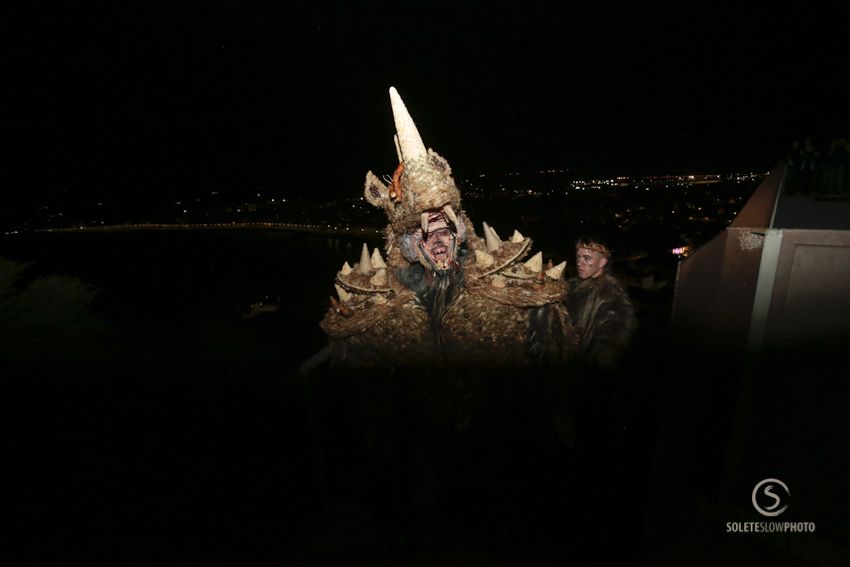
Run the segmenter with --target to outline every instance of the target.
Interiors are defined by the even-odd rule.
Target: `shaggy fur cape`
[[[581,357],[591,364],[604,368],[614,368],[617,361],[630,344],[631,338],[637,326],[634,307],[623,284],[611,275],[605,273],[597,278],[582,279],[574,278],[568,281],[570,287],[565,303],[579,337],[579,352]]]

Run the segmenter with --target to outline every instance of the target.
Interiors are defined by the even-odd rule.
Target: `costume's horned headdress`
[[[395,88],[391,87],[389,91],[396,129],[395,144],[400,163],[387,186],[371,172],[367,173],[364,194],[369,203],[384,210],[390,223],[388,238],[390,242],[398,242],[402,253],[409,261],[418,261],[437,270],[446,270],[455,262],[457,247],[466,239],[466,228],[458,217],[461,205],[459,192],[452,177],[448,162],[431,149],[426,149],[417,128]],[[428,237],[436,232],[449,230],[452,244],[448,253],[432,253],[433,249],[443,250]]]

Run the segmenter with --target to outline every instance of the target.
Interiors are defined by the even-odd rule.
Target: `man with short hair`
[[[631,417],[639,408],[629,406],[630,394],[636,386],[627,378],[630,374],[619,371],[618,361],[628,347],[637,324],[634,309],[624,285],[611,274],[611,250],[606,243],[597,238],[583,237],[575,243],[577,276],[568,280],[569,288],[564,302],[579,338],[578,353],[579,363],[571,376],[573,383],[570,391],[570,412],[573,422],[579,481],[589,487],[605,487],[589,497],[597,504],[587,509],[587,520],[593,524],[609,520],[607,511],[629,497],[629,483],[622,481],[623,463],[629,463],[632,438]]]
[[[576,257],[577,277],[569,280],[569,290],[565,303],[580,340],[579,353],[582,358],[592,365],[608,370],[615,369],[617,361],[629,345],[637,324],[633,305],[623,284],[611,275],[609,266],[611,255],[609,247],[601,239],[588,237],[576,241]]]

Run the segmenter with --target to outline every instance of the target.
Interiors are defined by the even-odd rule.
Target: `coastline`
[[[74,227],[33,229],[28,232],[46,233],[118,232],[141,231],[171,231],[194,230],[250,230],[254,229],[271,230],[277,230],[333,236],[379,236],[383,234],[383,229],[379,229],[364,227],[335,227],[310,224],[261,222],[249,223],[230,222],[232,223],[192,223],[188,224],[176,223],[147,223]]]

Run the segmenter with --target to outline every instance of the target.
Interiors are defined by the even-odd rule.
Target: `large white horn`
[[[390,87],[389,91],[392,107],[398,142],[397,148],[399,149],[404,161],[414,160],[427,157],[427,151],[416,126],[409,114],[405,105],[394,86]]]
[[[362,248],[360,261],[358,267],[358,271],[363,274],[367,275],[372,273],[371,261],[367,245],[364,243]]]
[[[515,228],[513,235],[512,235],[510,240],[512,243],[516,243],[521,242],[524,240],[524,236],[517,230]]]
[[[341,274],[344,275],[349,275],[352,271],[350,266],[347,261],[345,261],[341,269]]]
[[[420,216],[420,221],[422,232],[422,236],[423,240],[427,240],[427,236],[429,224],[429,213],[423,212]]]

